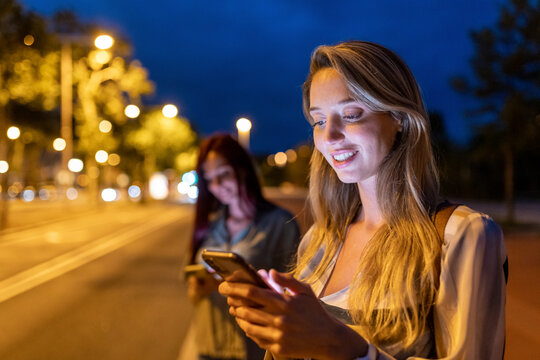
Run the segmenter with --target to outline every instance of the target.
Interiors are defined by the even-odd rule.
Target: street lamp
[[[246,118],[241,118],[236,121],[236,126],[238,130],[238,140],[239,142],[245,149],[249,149],[249,140],[250,130],[252,126],[252,123]]]
[[[133,119],[138,117],[140,113],[140,109],[135,105],[132,104],[125,107],[124,114],[128,117]]]
[[[72,123],[73,101],[72,86],[73,88],[73,81],[72,77],[73,73],[72,42],[83,39],[87,39],[87,36],[68,35],[66,36],[60,36],[61,44],[61,90],[61,136],[65,141],[65,148],[62,154],[62,168],[66,171],[69,159],[71,159],[73,154],[73,127]],[[111,47],[114,43],[114,39],[108,35],[99,35],[94,41],[94,45],[101,50],[105,50]]]
[[[174,118],[178,113],[178,108],[175,106],[171,104],[166,104],[162,109],[162,113],[165,117],[170,118]]]
[[[19,138],[21,133],[19,128],[15,126],[12,126],[7,129],[7,137],[11,140],[15,140]]]

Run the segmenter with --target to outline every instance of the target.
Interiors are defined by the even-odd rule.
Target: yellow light
[[[75,158],[73,158],[68,161],[68,169],[73,172],[77,172],[75,173],[81,172],[84,166],[84,164],[82,160]]]
[[[8,161],[0,160],[0,173],[6,173],[9,169],[9,164],[6,162]]]
[[[106,50],[97,50],[91,53],[91,55],[94,61],[101,65],[103,65],[107,63],[111,60],[112,56],[110,52]]]
[[[112,47],[114,43],[114,39],[111,36],[107,35],[101,35],[97,37],[96,38],[94,44],[99,49],[104,50],[108,49]]]
[[[286,165],[287,161],[287,155],[283,152],[279,152],[275,154],[274,160],[275,162],[278,167],[282,167]]]
[[[247,132],[251,129],[252,125],[250,121],[246,118],[241,118],[237,120],[236,125],[237,129],[242,132]]]
[[[108,153],[107,152],[103,150],[100,150],[95,153],[95,160],[99,163],[103,164],[103,163],[107,162],[108,157]]]
[[[275,166],[276,164],[274,159],[274,155],[270,154],[272,155],[268,155],[267,160],[268,165],[271,166]]]
[[[177,107],[171,104],[166,104],[162,109],[162,113],[165,117],[169,118],[173,118],[178,114],[178,110]]]
[[[127,105],[124,112],[127,117],[132,118],[136,118],[138,117],[140,113],[140,109],[135,105]]]
[[[102,120],[99,124],[99,128],[100,132],[105,133],[109,133],[112,129],[112,123],[107,120]]]
[[[62,138],[56,138],[53,142],[53,146],[54,150],[59,151],[63,151],[66,147],[66,141]]]
[[[290,163],[294,163],[297,159],[297,155],[296,151],[292,149],[288,149],[286,152],[287,157],[287,161]]]
[[[120,156],[117,154],[113,153],[108,156],[108,161],[107,161],[109,165],[114,166],[115,166],[119,165],[120,161]]]
[[[25,36],[23,41],[26,46],[30,46],[34,44],[35,38],[30,34],[29,34]]]
[[[88,186],[90,182],[88,175],[84,174],[82,174],[78,176],[76,181],[79,186],[84,187]]]
[[[7,135],[9,139],[14,140],[18,139],[20,135],[20,131],[18,127],[12,126],[10,127],[9,127],[7,131]]]

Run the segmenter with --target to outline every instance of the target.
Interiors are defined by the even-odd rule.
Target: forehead
[[[205,173],[210,173],[224,167],[230,167],[230,164],[226,161],[224,157],[218,153],[214,151],[210,151],[207,156],[203,164],[202,163],[202,167]]]
[[[321,107],[328,103],[333,103],[348,100],[352,98],[346,82],[342,76],[333,68],[325,68],[318,71],[313,77],[310,89],[310,107]]]

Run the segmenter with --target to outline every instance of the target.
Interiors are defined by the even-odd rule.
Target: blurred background
[[[429,111],[444,197],[492,215],[503,227],[510,265],[507,308],[507,358],[540,358],[540,287],[534,279],[540,275],[540,37],[540,3],[534,0],[378,1],[276,1],[256,4],[248,1],[166,1],[151,3],[140,1],[0,0],[0,320],[0,359],[176,359],[192,313],[181,274],[197,192],[197,147],[202,138],[217,131],[233,133],[255,155],[267,196],[295,213],[304,232],[310,224],[309,209],[304,207],[312,146],[311,129],[301,111],[301,85],[308,71],[309,55],[316,46],[351,39],[375,41],[396,51],[409,64],[422,89]]]

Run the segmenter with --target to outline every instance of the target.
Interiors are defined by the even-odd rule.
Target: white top
[[[487,215],[476,212],[465,206],[459,206],[453,213],[446,226],[442,250],[441,263],[440,285],[434,309],[434,334],[429,328],[412,346],[405,349],[398,343],[383,349],[376,348],[371,343],[368,355],[358,360],[413,359],[425,359],[435,345],[439,359],[455,360],[460,359],[502,359],[504,350],[506,285],[503,267],[507,255],[501,230],[495,222]],[[330,305],[347,310],[348,287],[336,293],[325,296],[321,300]],[[321,278],[317,280],[313,286],[314,293],[319,295],[331,274],[337,258],[337,253],[331,264]],[[320,249],[302,275],[311,272],[321,259],[324,249]],[[298,250],[302,252],[311,238],[311,231],[307,232]]]

